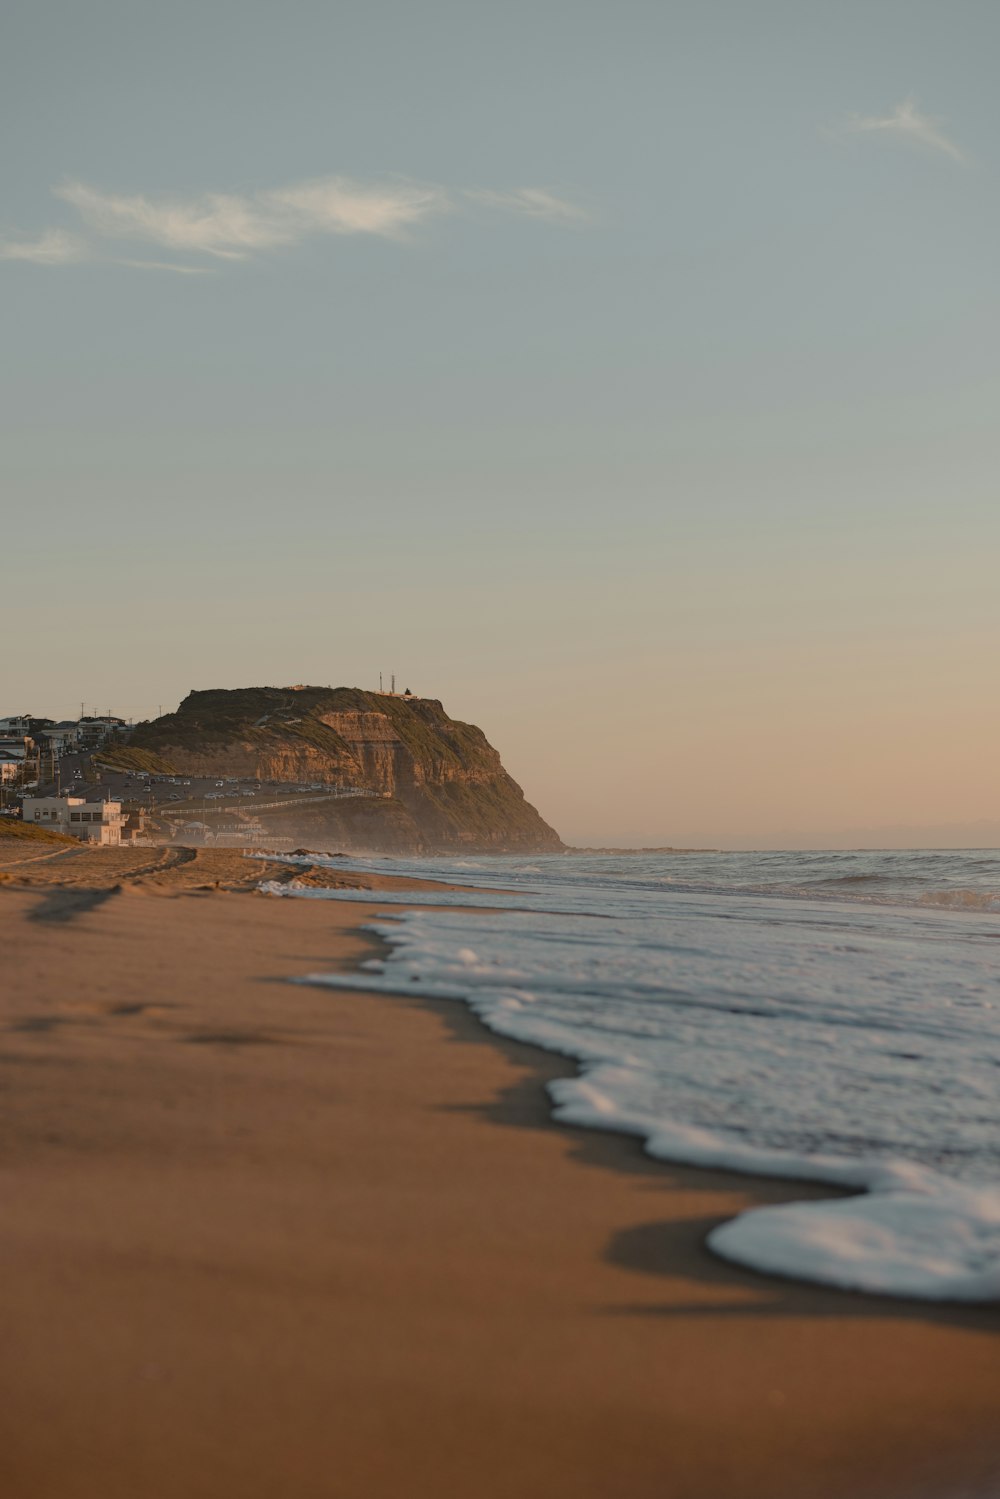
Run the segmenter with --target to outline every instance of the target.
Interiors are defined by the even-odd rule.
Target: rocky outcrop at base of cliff
[[[191,692],[174,713],[135,727],[128,750],[145,753],[184,775],[252,776],[263,781],[319,783],[367,790],[369,797],[330,802],[295,815],[275,813],[274,834],[318,838],[347,847],[398,852],[558,852],[564,846],[504,769],[499,755],[479,728],[449,718],[439,701],[343,688],[244,688]]]

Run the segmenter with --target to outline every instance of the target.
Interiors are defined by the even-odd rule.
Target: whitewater
[[[712,1230],[707,1243],[716,1254],[761,1271],[869,1293],[944,1300],[993,1301],[1000,1292],[1000,851],[599,855],[415,860],[316,858],[302,861],[461,883],[477,893],[322,890],[275,884],[264,888],[291,898],[373,900],[394,910],[374,926],[389,948],[359,975],[313,974],[306,982],[463,1001],[495,1032],[562,1053],[578,1062],[578,1076],[549,1084],[555,1119],[640,1135],[651,1155],[668,1161],[831,1184],[852,1194],[750,1210]]]

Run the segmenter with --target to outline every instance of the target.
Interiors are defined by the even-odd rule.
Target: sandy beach
[[[626,1138],[552,1126],[543,1085],[571,1064],[488,1035],[463,1007],[288,984],[295,975],[349,968],[375,949],[359,926],[379,909],[375,876],[372,903],[296,902],[250,893],[257,879],[287,876],[287,866],[180,850],[69,851],[6,854],[0,864],[3,1143],[0,1230],[0,1486],[7,1499],[452,1499],[915,1499],[984,1499],[1000,1491],[1000,1310],[922,1305],[826,1292],[755,1276],[715,1260],[702,1246],[708,1228],[748,1205],[805,1196],[802,1186],[660,1166]]]

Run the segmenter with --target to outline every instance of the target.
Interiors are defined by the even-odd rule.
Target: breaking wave
[[[828,1183],[861,1195],[750,1210],[715,1229],[708,1240],[715,1253],[761,1270],[870,1293],[974,1301],[1000,1298],[1000,856],[980,850],[970,855],[722,855],[713,870],[708,856],[658,856],[430,861],[369,861],[385,871],[464,881],[479,892],[381,893],[374,900],[387,907],[421,905],[377,926],[390,952],[355,976],[314,974],[310,982],[461,1000],[495,1031],[575,1058],[580,1075],[550,1084],[555,1117],[564,1122],[638,1134],[653,1156],[677,1162]],[[374,899],[368,891],[302,889],[300,898]]]

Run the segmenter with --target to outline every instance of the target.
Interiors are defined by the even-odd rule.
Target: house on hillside
[[[10,758],[15,759],[22,764],[35,758],[35,746],[33,741],[27,736],[12,735],[0,735],[0,752]]]
[[[128,727],[124,719],[110,715],[105,717],[88,716],[80,719],[78,726],[81,745],[89,748],[100,747],[112,733],[122,731]]]
[[[5,750],[0,749],[0,784],[7,784],[12,783],[16,780],[24,765],[24,758],[16,756]]]
[[[38,738],[42,743],[46,752],[61,755],[74,751],[79,747],[81,739],[81,725],[75,721],[64,721],[38,731]]]

